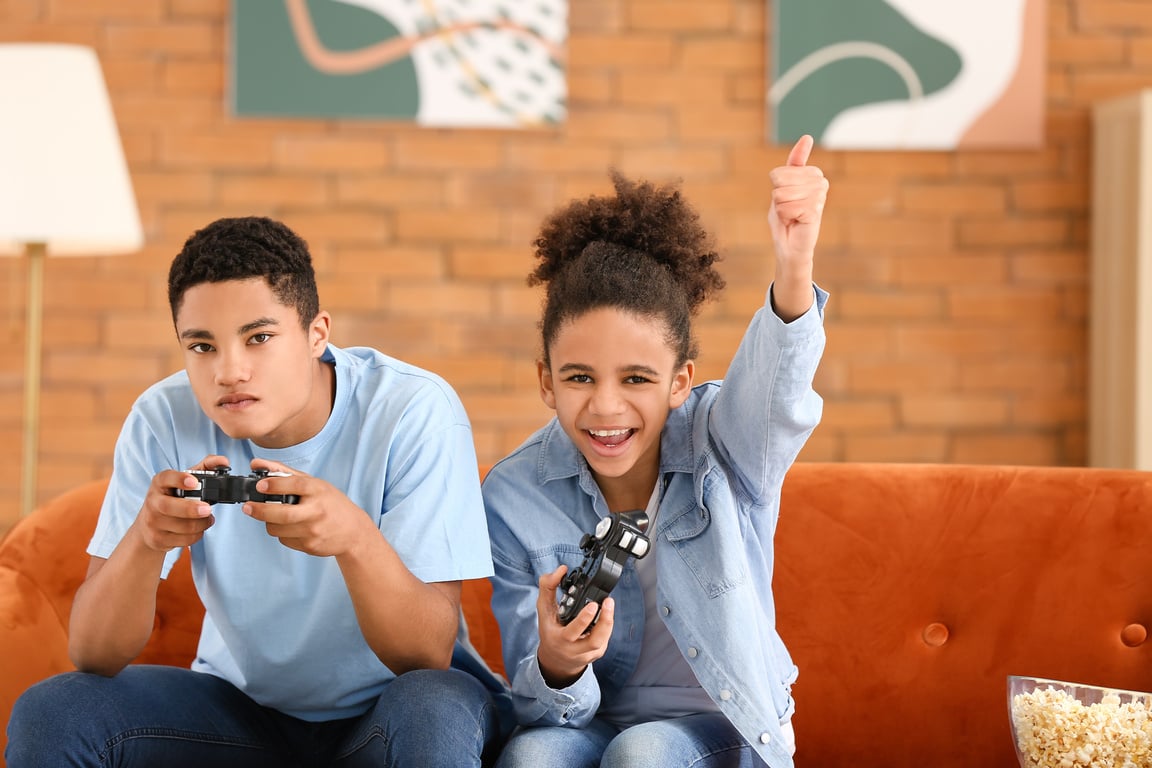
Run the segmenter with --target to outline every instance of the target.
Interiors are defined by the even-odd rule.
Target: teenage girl
[[[535,243],[538,263],[528,282],[546,285],[539,378],[541,396],[556,417],[490,471],[483,486],[495,567],[493,600],[520,725],[502,754],[499,766],[562,767],[791,766],[794,749],[791,688],[797,670],[777,632],[771,586],[775,530],[783,478],[822,414],[822,401],[811,385],[824,346],[823,309],[827,295],[813,284],[813,260],[828,184],[819,168],[806,164],[814,142],[806,135],[792,149],[786,164],[771,171],[770,225],[776,252],[774,279],[723,379],[693,386],[696,351],[690,318],[723,287],[712,240],[678,190],[613,176],[615,195],[573,202],[547,218]],[[581,565],[580,539],[605,515],[646,510],[651,552],[629,562],[602,608],[590,603],[567,625],[557,619],[557,589],[565,573]]]

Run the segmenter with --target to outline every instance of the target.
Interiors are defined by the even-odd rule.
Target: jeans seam
[[[722,747],[712,750],[705,754],[698,755],[692,762],[688,764],[687,768],[691,768],[717,755],[733,751],[743,751],[748,745],[740,744],[742,745],[733,745]],[[752,754],[755,754],[754,749]]]
[[[374,739],[378,738],[382,740],[387,744],[388,740],[387,733],[379,725],[373,724],[356,742],[349,744],[348,748],[344,750],[336,755],[336,761],[342,760],[355,754],[365,747]]]
[[[262,744],[257,743],[234,737],[179,729],[157,728],[138,728],[122,732],[106,741],[104,751],[99,755],[101,762],[106,762],[112,751],[124,743],[136,739],[167,739],[177,741],[193,741],[205,743],[226,745],[244,748],[263,748]]]

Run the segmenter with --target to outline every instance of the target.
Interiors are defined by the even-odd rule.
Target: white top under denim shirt
[[[658,612],[701,686],[769,767],[784,768],[794,765],[780,723],[790,721],[794,707],[790,689],[798,672],[777,631],[772,593],[773,543],[784,476],[822,415],[822,401],[811,386],[824,346],[823,312],[828,294],[816,286],[814,305],[805,315],[785,325],[767,305],[756,312],[724,379],[697,385],[686,402],[670,413],[661,438],[659,514],[649,532],[656,553]],[[634,562],[629,562],[612,594],[616,602],[614,631],[606,651],[574,684],[562,690],[550,689],[543,679],[536,660],[538,642],[536,603],[538,578],[565,563],[572,572],[583,561],[578,541],[609,511],[584,459],[554,419],[488,472],[483,487],[495,570],[493,608],[501,629],[503,652],[520,724],[585,727],[603,703],[610,704],[634,674],[644,637],[645,605]]]

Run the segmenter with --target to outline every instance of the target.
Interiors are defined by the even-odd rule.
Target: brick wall
[[[721,243],[729,289],[700,319],[703,376],[720,376],[771,275],[767,171],[785,158],[786,148],[764,144],[767,0],[570,0],[570,119],[554,130],[430,130],[388,122],[236,120],[225,107],[228,4],[223,0],[6,0],[0,3],[0,41],[71,41],[95,47],[102,60],[132,171],[147,237],[147,248],[132,256],[47,261],[40,499],[110,470],[112,445],[131,401],[146,385],[180,366],[163,290],[168,262],[190,231],[221,215],[266,214],[283,218],[312,244],[336,343],[373,345],[441,373],[458,389],[473,419],[478,457],[489,463],[513,447],[548,415],[535,394],[537,292],[525,286],[532,237],[542,216],[569,198],[605,190],[608,166],[656,180],[679,178]],[[833,293],[827,321],[829,343],[818,381],[826,415],[802,459],[1081,464],[1085,457],[1090,104],[1152,84],[1152,4],[1138,0],[1051,0],[1049,7],[1046,143],[1034,151],[814,153],[833,183],[817,269],[818,280]],[[0,468],[0,528],[17,516],[23,362],[24,264],[3,258],[0,274],[0,442],[11,447]]]

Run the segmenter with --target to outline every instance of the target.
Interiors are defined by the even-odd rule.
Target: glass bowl
[[[1021,768],[1138,768],[1152,765],[1152,694],[1034,677],[1008,676],[1008,703],[1011,732]]]

